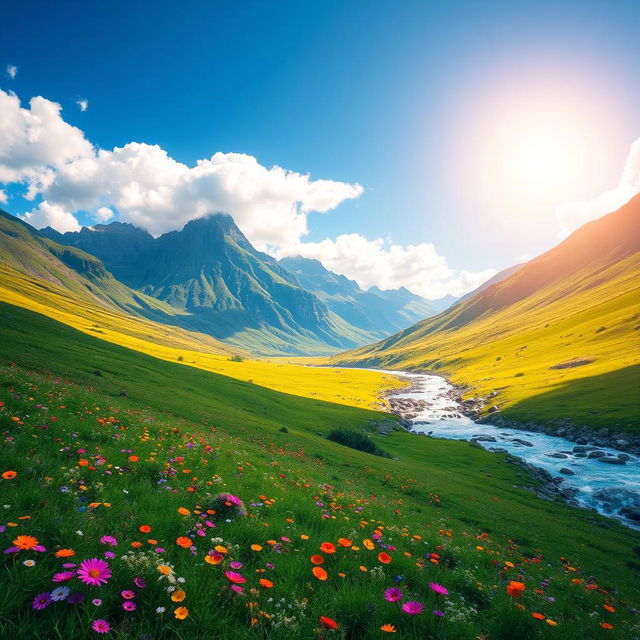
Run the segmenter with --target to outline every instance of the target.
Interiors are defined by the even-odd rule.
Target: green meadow
[[[0,307],[0,388],[2,436],[0,467],[3,503],[1,572],[9,588],[0,602],[0,636],[20,638],[99,638],[92,624],[105,619],[114,638],[427,638],[470,639],[638,637],[638,581],[640,543],[637,533],[594,513],[534,496],[535,480],[521,467],[466,443],[413,436],[396,427],[383,437],[376,426],[396,419],[385,413],[289,394],[154,357],[98,339],[31,311],[3,303]],[[367,432],[386,457],[368,454],[326,439],[335,428]],[[94,557],[108,564],[102,586],[85,585],[78,572]],[[60,600],[46,603],[33,599],[58,587]],[[391,587],[403,594],[395,603],[384,598]],[[51,578],[66,571],[72,576],[55,584]]]

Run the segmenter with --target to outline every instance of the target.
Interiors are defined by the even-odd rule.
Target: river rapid
[[[472,441],[490,451],[507,452],[548,473],[560,492],[582,507],[594,509],[600,514],[620,520],[627,526],[640,530],[640,466],[638,457],[606,447],[582,446],[564,438],[531,431],[498,426],[486,423],[479,424],[462,414],[461,407],[454,397],[452,385],[441,376],[384,370],[384,373],[410,379],[412,386],[410,390],[392,395],[396,398],[415,401],[415,416],[411,420],[411,432],[438,438]]]

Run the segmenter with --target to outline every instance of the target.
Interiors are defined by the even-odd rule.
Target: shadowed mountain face
[[[379,338],[405,328],[419,320],[439,312],[430,301],[414,294],[404,288],[393,290],[382,290],[374,286],[367,291],[360,288],[356,282],[326,269],[320,261],[297,256],[280,259],[279,264],[295,276],[300,285],[311,291],[333,311],[353,325],[373,334]]]
[[[189,222],[182,230],[165,234],[156,239],[132,225],[117,222],[71,233],[60,234],[50,229],[43,230],[42,234],[59,242],[86,250],[101,259],[109,270],[126,284],[187,313],[179,319],[184,326],[262,353],[326,353],[368,342],[378,335],[353,325],[327,307],[317,296],[300,286],[296,278],[269,256],[256,250],[245,237],[228,215],[219,214]]]

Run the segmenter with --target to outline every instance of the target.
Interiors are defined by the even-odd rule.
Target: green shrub
[[[390,457],[389,454],[380,449],[365,433],[353,430],[341,428],[337,428],[332,430],[327,437],[330,440],[349,447],[368,453],[384,457]]]

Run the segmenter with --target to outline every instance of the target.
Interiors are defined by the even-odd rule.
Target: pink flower
[[[82,562],[81,561],[77,574],[80,580],[84,583],[93,586],[101,586],[101,584],[106,584],[112,573],[107,562],[97,558],[93,558]]]
[[[234,561],[229,564],[229,565],[233,570],[242,568],[243,564],[242,563],[237,561]]]
[[[231,585],[231,588],[234,592],[239,594],[244,592],[244,587],[241,586],[236,584],[232,584],[234,585]]]
[[[53,574],[52,581],[57,583],[66,581],[70,580],[76,576],[75,572],[71,571],[63,571],[65,572],[60,572]]]
[[[92,624],[92,629],[97,633],[104,634],[110,632],[110,625],[107,620],[101,619],[96,619]]]
[[[124,610],[128,611],[132,611],[136,610],[136,605],[133,601],[127,600],[122,605]]]
[[[408,601],[402,605],[402,611],[410,615],[415,615],[423,613],[423,606],[420,602],[414,601]]]
[[[448,595],[448,590],[444,586],[437,583],[430,582],[429,585],[430,589],[435,593],[439,595]]]
[[[145,588],[146,584],[145,580],[141,577],[135,577],[134,579],[134,583],[139,589]]]
[[[99,539],[101,543],[104,544],[111,546],[115,546],[117,545],[117,541],[115,537],[107,535],[106,535]]]
[[[121,592],[121,596],[126,600],[131,600],[135,598],[135,592],[131,590],[124,590]]]
[[[395,587],[391,587],[385,591],[384,595],[385,599],[389,602],[395,602],[399,600],[404,596],[401,590]]]
[[[232,571],[226,571],[225,576],[229,581],[235,584],[242,584],[246,582],[246,578],[240,574],[236,572]]]

